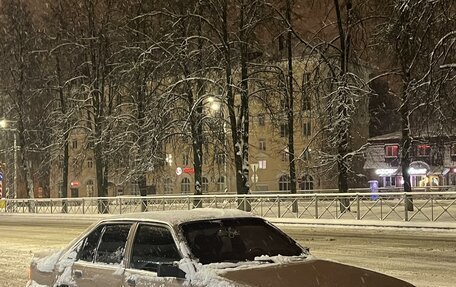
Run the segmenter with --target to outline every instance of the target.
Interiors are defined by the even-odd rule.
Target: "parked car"
[[[64,249],[54,253],[36,255],[30,266],[30,279],[26,286],[83,287],[109,287],[182,286],[269,286],[303,287],[307,286],[348,287],[409,287],[413,285],[398,279],[372,271],[334,262],[317,259],[291,238],[263,218],[238,210],[206,209],[196,209],[187,211],[173,211],[138,213],[102,219],[77,238]]]

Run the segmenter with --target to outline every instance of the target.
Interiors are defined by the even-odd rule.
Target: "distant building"
[[[426,136],[414,137],[412,144],[410,169],[411,183],[413,187],[439,186],[456,185],[456,137],[447,137],[432,135]],[[391,188],[403,186],[402,172],[400,165],[400,148],[401,132],[395,132],[389,134],[373,137],[368,140],[370,144],[366,151],[366,161],[364,165],[364,169],[370,180],[378,180],[379,187]]]

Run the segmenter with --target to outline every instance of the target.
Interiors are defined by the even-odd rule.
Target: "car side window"
[[[120,264],[123,258],[127,239],[132,224],[113,224],[111,225],[101,225],[89,234],[84,240],[78,258],[80,260],[90,262],[98,262],[112,264]]]
[[[80,251],[78,257],[78,259],[84,261],[93,262],[95,257],[96,251],[100,237],[101,233],[105,226],[101,225],[93,231],[84,239],[81,250]]]
[[[168,228],[161,226],[146,225],[140,224],[136,233],[133,245],[131,265],[132,268],[156,272],[159,263],[171,263],[175,261],[179,261],[181,257],[171,233]]]
[[[131,228],[131,224],[119,224],[115,225],[107,225],[103,230],[100,241],[98,246],[96,255],[95,262],[98,262],[110,264],[120,264],[123,260],[126,244],[128,237],[129,232]]]

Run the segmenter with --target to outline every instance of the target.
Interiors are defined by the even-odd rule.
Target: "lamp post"
[[[11,196],[10,194],[10,198],[15,198],[17,194],[17,137],[16,132],[17,134],[17,129],[15,128],[9,128],[8,125],[10,123],[16,123],[15,121],[11,121],[3,119],[1,120],[0,121],[0,126],[3,130],[8,131],[12,131],[13,133],[13,156],[14,166],[13,187],[13,192]]]

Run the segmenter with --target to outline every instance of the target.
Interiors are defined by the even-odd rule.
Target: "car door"
[[[174,287],[183,286],[185,279],[173,277],[158,277],[157,272],[159,264],[168,263],[172,263],[178,261],[182,258],[172,234],[171,230],[167,226],[150,224],[139,224],[133,241],[130,253],[129,266],[126,268],[124,278],[124,287],[152,287],[156,286],[167,287]]]
[[[99,227],[86,237],[79,253],[78,260],[73,264],[72,273],[72,278],[77,287],[119,287],[122,285],[124,269],[123,261],[125,252],[126,245],[132,225],[131,223],[117,223],[113,224],[107,224]]]

